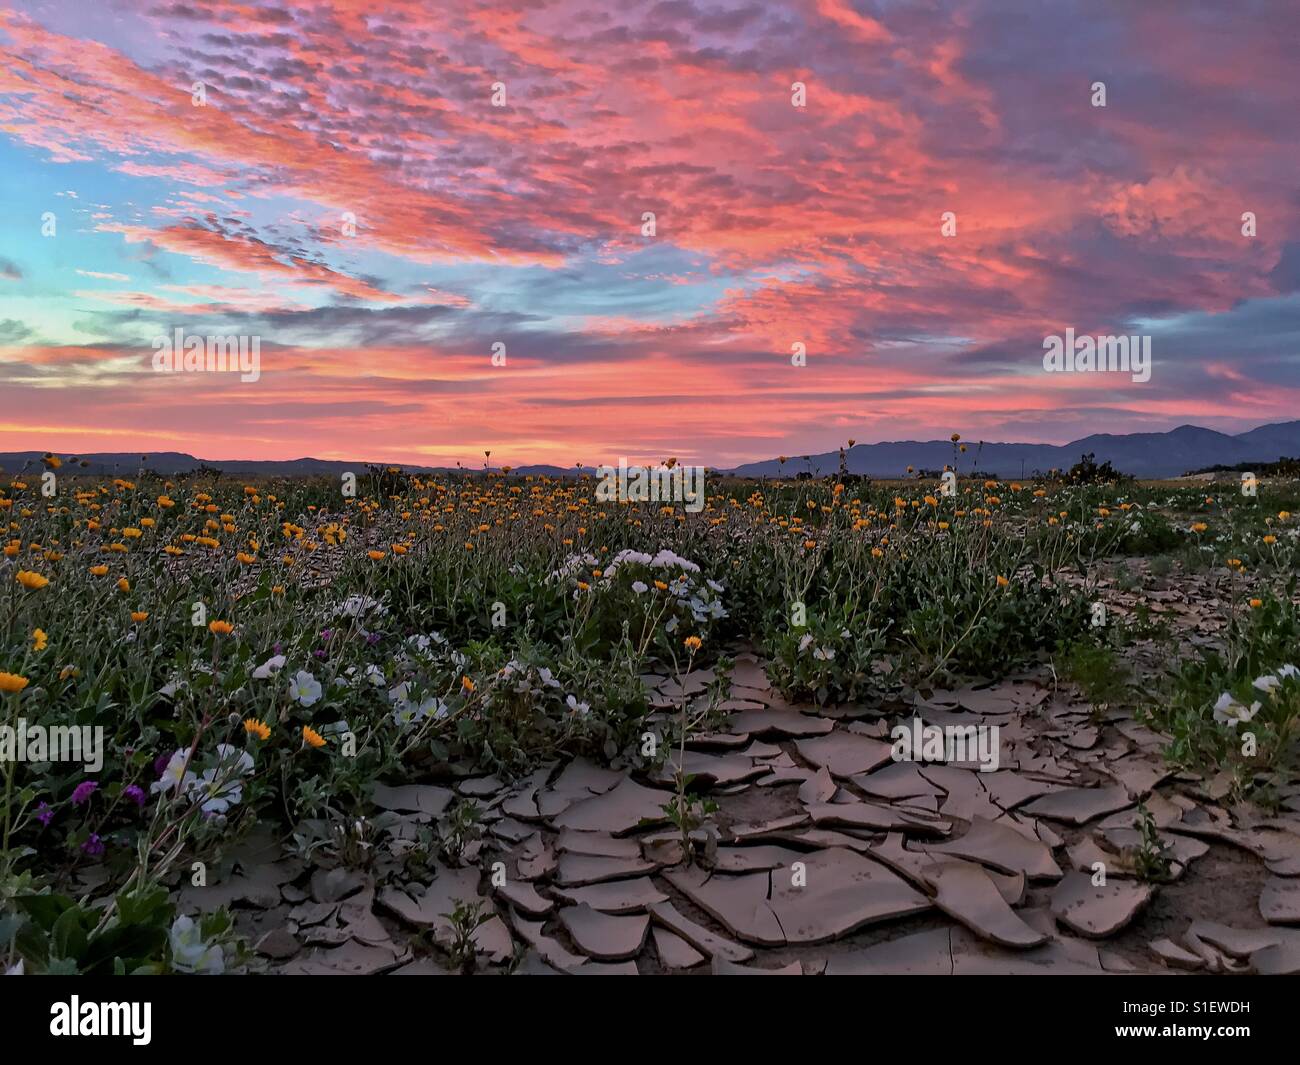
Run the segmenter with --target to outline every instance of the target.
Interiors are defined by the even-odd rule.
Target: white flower
[[[1221,724],[1227,724],[1235,728],[1238,724],[1249,722],[1263,705],[1258,701],[1253,703],[1249,709],[1235,700],[1230,694],[1225,692],[1220,697],[1214,707],[1214,720]]]
[[[170,942],[173,967],[182,972],[216,974],[224,973],[224,956],[221,946],[204,943],[199,926],[189,916],[181,915],[175,920],[170,931]]]
[[[649,563],[652,568],[661,568],[678,567],[689,572],[697,573],[701,571],[698,565],[677,555],[669,549],[663,549]]]
[[[196,779],[196,775],[192,771],[184,770],[188,757],[188,749],[178,749],[171,757],[158,781],[150,785],[151,794],[165,793],[174,790],[188,790]]]
[[[633,582],[632,589],[637,595],[642,594],[648,591],[648,586],[643,581],[638,580]]]
[[[433,696],[427,696],[418,706],[406,700],[401,700],[393,714],[393,721],[399,728],[405,728],[430,716],[439,720],[448,714],[448,706],[444,701]]]
[[[373,664],[366,666],[364,677],[372,686],[379,687],[386,683],[386,677],[383,669]]]
[[[255,679],[267,679],[279,673],[286,663],[286,657],[283,655],[275,655],[259,666],[253,671],[252,676]]]
[[[804,653],[810,645],[812,645],[814,641],[814,637],[810,634],[805,634],[801,639],[798,646],[798,650],[800,654]]]
[[[814,659],[825,661],[833,660],[835,656],[834,650],[827,650],[819,647],[814,650],[813,655]]]
[[[340,614],[349,617],[358,617],[368,612],[373,611],[381,615],[387,612],[380,602],[368,596],[360,595],[352,595],[347,598],[340,607]]]
[[[246,775],[254,770],[254,760],[247,750],[223,743],[217,745],[218,765],[225,770],[237,770],[240,775]]]
[[[1284,678],[1290,678],[1300,676],[1300,670],[1293,664],[1288,663],[1280,667],[1277,671],[1278,676]]]
[[[242,781],[237,778],[230,779],[228,770],[223,766],[205,771],[199,779],[190,786],[189,793],[193,801],[200,802],[202,813],[217,815],[224,814],[233,805],[237,804],[242,798]]]
[[[303,706],[311,706],[320,699],[322,692],[322,687],[312,674],[304,670],[300,670],[295,676],[289,686],[289,696]]]
[[[571,712],[577,713],[580,716],[586,716],[590,710],[589,704],[585,702],[579,702],[574,695],[571,694],[566,697],[566,703]]]
[[[1275,689],[1281,685],[1281,680],[1276,676],[1267,674],[1255,679],[1252,684],[1255,689],[1267,693]]]

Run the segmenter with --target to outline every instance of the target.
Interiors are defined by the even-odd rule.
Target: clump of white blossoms
[[[428,718],[441,719],[449,713],[447,702],[433,695],[426,695],[422,697],[414,691],[412,681],[403,681],[389,690],[388,697],[393,706],[392,721],[400,728],[406,728],[419,723]]]
[[[216,762],[200,774],[187,767],[191,752],[183,748],[176,750],[170,758],[159,779],[150,786],[151,793],[184,795],[192,802],[200,805],[202,813],[209,816],[221,816],[242,800],[244,778],[254,770],[254,760],[247,751],[222,742],[216,746]]]
[[[1213,717],[1216,722],[1234,729],[1240,724],[1250,722],[1266,704],[1261,700],[1253,700],[1248,707],[1230,692],[1223,692],[1213,706]],[[1273,673],[1257,677],[1251,684],[1252,689],[1260,692],[1270,699],[1280,699],[1285,692],[1286,682],[1296,682],[1289,685],[1293,689],[1300,687],[1300,668],[1288,663],[1280,667]]]
[[[658,589],[674,597],[680,606],[689,611],[692,620],[699,626],[728,616],[720,598],[725,589],[723,585],[711,579],[700,580],[701,566],[667,549],[652,554],[624,548],[603,564],[589,553],[571,555],[548,580],[582,580],[589,588],[607,592],[615,588],[628,588],[638,597],[650,594],[652,580]],[[664,625],[665,633],[674,633],[685,618],[685,614],[674,613]],[[582,589],[575,589],[574,598],[582,594]]]
[[[345,599],[339,607],[338,614],[345,617],[358,618],[371,614],[381,617],[387,613],[387,609],[382,602],[366,595],[351,595]]]

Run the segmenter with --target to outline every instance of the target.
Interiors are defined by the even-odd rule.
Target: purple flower
[[[331,638],[332,630],[326,629],[321,631],[320,635],[323,640],[327,641]]]
[[[168,765],[172,756],[171,754],[165,752],[155,760],[154,767],[155,772],[158,776],[162,776]]]
[[[273,645],[273,650],[274,654],[278,655],[282,653],[282,644],[277,640]]]
[[[145,799],[145,795],[142,789],[138,786],[133,784],[126,787],[123,791],[123,795],[133,801],[139,806],[143,806]]]
[[[74,790],[71,799],[73,805],[81,805],[89,801],[92,794],[97,790],[98,786],[97,782],[93,781],[83,781]]]
[[[48,826],[54,816],[54,811],[46,802],[42,801],[38,806],[35,816],[38,821],[43,825]]]
[[[367,634],[366,639],[367,644],[372,646],[381,641],[381,634],[372,632],[372,633]]]
[[[89,856],[95,857],[103,854],[105,850],[105,846],[100,837],[97,833],[91,833],[87,839],[81,846],[82,851]]]
[[[318,649],[314,651],[314,656],[318,659],[322,660],[326,658],[328,652],[324,649]]]

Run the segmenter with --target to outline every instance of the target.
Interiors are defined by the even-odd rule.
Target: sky
[[[1063,443],[1092,433],[1166,430],[1188,422],[1231,433],[1300,416],[1300,110],[1296,105],[1300,11],[1293,2],[910,0],[490,0],[18,1],[0,10],[0,450],[187,452],[209,459],[331,458],[433,464],[591,463],[667,458],[718,466],[880,440],[947,438]],[[1151,337],[1151,375],[1046,372],[1043,339],[1065,332]],[[259,374],[156,371],[155,337],[244,336],[259,346]]]

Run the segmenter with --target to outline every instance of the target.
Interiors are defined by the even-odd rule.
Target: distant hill
[[[1062,445],[992,443],[964,440],[969,450],[960,457],[959,470],[974,464],[978,452],[978,467],[1004,478],[1026,477],[1053,469],[1068,469],[1090,452],[1098,463],[1110,461],[1117,470],[1142,478],[1171,477],[1212,466],[1254,462],[1274,462],[1283,457],[1300,456],[1300,420],[1264,426],[1234,436],[1186,424],[1166,433],[1096,434]],[[953,461],[953,445],[949,440],[888,442],[856,445],[846,452],[848,472],[876,477],[902,477],[909,465],[916,469],[939,470]],[[775,459],[741,465],[732,472],[742,477],[791,477],[810,469],[815,476],[831,475],[839,470],[839,452],[829,452],[810,456],[810,462],[800,457],[789,458],[783,466]]]
[[[978,460],[979,468],[1004,478],[1026,477],[1053,469],[1067,469],[1091,452],[1099,464],[1109,460],[1118,471],[1144,478],[1172,477],[1199,470],[1250,463],[1275,462],[1286,457],[1300,457],[1300,420],[1266,425],[1234,436],[1186,424],[1166,433],[1096,434],[1060,446],[1022,443],[983,443],[969,439],[958,470],[969,470]],[[129,477],[144,469],[168,476],[191,472],[205,465],[231,475],[294,476],[363,473],[368,463],[305,458],[277,461],[199,459],[186,453],[162,452],[143,456],[137,453],[98,453],[76,456],[90,464],[76,471],[90,474]],[[948,440],[860,443],[847,451],[848,472],[876,477],[903,477],[909,465],[916,470],[940,470],[953,459],[953,444]],[[783,466],[775,459],[745,464],[730,472],[744,477],[792,477],[809,470],[816,476],[831,475],[839,470],[838,452],[811,455],[809,461],[793,456]],[[8,474],[41,469],[42,451],[0,453],[0,470]],[[542,464],[511,467],[511,474],[558,477],[595,473],[593,466],[562,467]],[[407,471],[423,473],[482,472],[481,468],[434,467],[402,464]]]
[[[173,476],[195,471],[203,466],[231,475],[283,476],[340,475],[345,472],[364,473],[369,463],[357,461],[323,460],[309,457],[278,461],[200,459],[190,454],[173,452],[159,452],[146,455],[135,453],[92,453],[75,456],[80,461],[67,469],[87,475],[131,477],[144,469],[165,476]],[[0,471],[9,474],[43,469],[42,459],[46,451],[0,453]],[[512,474],[557,477],[574,475],[575,469],[543,464],[511,468]],[[482,473],[480,469],[400,464],[405,471],[417,473],[436,473],[457,472]],[[593,467],[581,467],[579,472],[594,473]],[[59,452],[60,458],[66,461],[73,457]],[[83,460],[89,464],[84,468],[80,464]],[[382,467],[391,463],[373,463]]]

